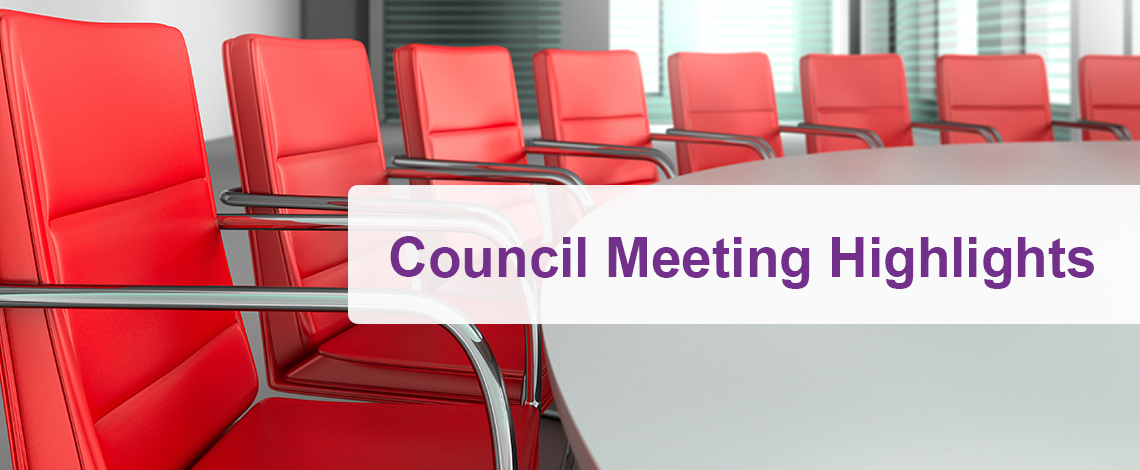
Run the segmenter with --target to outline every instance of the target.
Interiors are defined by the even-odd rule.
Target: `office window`
[[[759,51],[770,55],[781,117],[785,121],[798,121],[803,114],[799,94],[798,60],[802,55],[815,52],[832,53],[832,0],[610,0],[611,49],[631,49],[637,51],[642,62],[650,119],[657,123],[671,123],[667,71],[664,66],[667,55],[682,51],[711,52],[732,52]]]
[[[1072,86],[1071,69],[1073,60],[1071,50],[1071,1],[1031,0],[1026,2],[1026,52],[1041,54],[1045,59],[1049,77],[1051,101],[1057,105],[1061,105],[1066,109],[1062,116],[1068,116],[1068,107],[1071,103],[1071,90]]]
[[[1067,116],[1071,90],[1070,67],[1070,0],[866,0],[863,52],[894,52],[900,54],[905,62],[913,116],[917,119],[934,119],[937,113],[935,89],[935,61],[939,55],[951,53],[970,54],[1005,54],[1036,53],[1044,56],[1049,77],[1050,92],[1056,116]]]
[[[383,112],[386,121],[398,121],[399,114],[392,61],[393,50],[406,44],[417,43],[450,46],[471,46],[494,45],[502,46],[510,50],[518,91],[522,119],[538,119],[532,63],[532,55],[542,49],[561,47],[561,0],[384,0],[383,5],[384,73]]]
[[[1064,115],[1068,114],[1067,108],[1071,100],[1071,80],[1070,76],[1071,58],[1070,43],[1071,39],[1071,2],[1067,0],[978,0],[979,17],[978,48],[981,54],[1004,54],[1033,53],[1040,54],[1045,60],[1049,78],[1051,102],[1065,109]]]
[[[647,94],[655,94],[660,93],[664,85],[662,81],[661,0],[610,0],[610,50],[633,50],[638,54],[642,69],[645,89]]]
[[[797,9],[795,0],[778,0],[759,3],[739,0],[711,0],[701,3],[697,20],[697,52],[735,52],[762,51],[769,55],[772,64],[775,86],[778,92],[794,92],[796,88],[795,78],[799,60],[796,55]]]

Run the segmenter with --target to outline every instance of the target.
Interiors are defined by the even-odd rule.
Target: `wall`
[[[215,185],[218,190],[238,185],[237,173],[229,114],[221,52],[223,40],[246,33],[257,33],[290,37],[300,37],[300,0],[0,0],[0,9],[10,9],[70,19],[107,22],[158,22],[178,28],[185,38],[193,72],[205,140],[215,140],[207,143]],[[223,234],[232,266],[236,266],[235,282],[252,285],[252,273],[249,264],[248,244],[244,233],[233,232]],[[255,314],[245,313],[244,317],[255,357],[261,352],[260,331]],[[0,429],[0,469],[11,468],[6,429]],[[256,361],[261,381],[258,398],[279,395],[268,389],[264,382],[263,361]]]
[[[562,6],[562,48],[576,50],[609,50],[609,0],[564,0]]]
[[[308,39],[347,38],[352,38],[367,44],[369,36],[369,0],[301,0],[301,37]]]
[[[368,50],[374,90],[377,104],[382,103],[384,86],[384,76],[383,69],[385,48],[383,40],[384,32],[383,0],[369,0],[369,27]],[[378,106],[379,120],[383,122],[390,117],[385,115],[382,106]],[[401,144],[399,153],[403,153]],[[387,143],[389,138],[383,137]],[[391,118],[398,119],[398,115]],[[389,155],[386,150],[385,155]]]
[[[1123,54],[1126,48],[1125,41],[1129,18],[1125,16],[1125,4],[1127,0],[1073,0],[1071,26],[1072,36],[1071,51],[1072,55],[1071,74],[1073,81],[1071,91],[1071,117],[1077,120],[1080,116],[1078,74],[1079,57],[1090,54]]]
[[[1128,38],[1128,42],[1126,46],[1129,54],[1140,54],[1140,3],[1136,0],[1125,0],[1126,4],[1126,11],[1128,15],[1126,18],[1126,29]]]
[[[225,85],[221,51],[224,40],[246,33],[257,33],[290,37],[300,37],[300,0],[21,0],[0,0],[0,8],[17,10],[76,20],[115,22],[158,22],[178,28],[185,37],[195,81],[205,139],[209,140],[232,135]]]

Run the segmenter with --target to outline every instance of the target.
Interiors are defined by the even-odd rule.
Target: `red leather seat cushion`
[[[639,60],[634,51],[577,51],[548,49],[536,53],[533,60],[542,137],[547,140],[635,146],[650,146],[649,122]],[[599,158],[546,156],[547,165],[564,167],[577,174],[588,184],[647,184],[657,182],[657,169],[652,163]]]
[[[801,58],[801,73],[804,119],[807,123],[867,129],[876,132],[887,147],[913,145],[906,78],[901,57],[896,54],[842,55],[810,54]],[[867,148],[858,139],[808,136],[807,149],[812,153]]]
[[[163,25],[87,23],[0,11],[0,61],[6,73],[0,100],[0,129],[0,201],[5,229],[0,229],[0,281],[47,284],[229,285],[230,279],[207,168],[189,59],[181,33]],[[404,467],[491,466],[490,431],[484,406],[388,406],[272,400],[257,405],[230,429],[257,394],[257,376],[240,315],[236,311],[111,311],[3,309],[3,391],[15,463],[22,468],[183,470],[201,458],[200,468],[373,468],[376,458]],[[534,460],[537,409],[516,408],[523,465]]]
[[[398,48],[393,54],[401,118],[407,155],[412,158],[420,158],[518,164],[525,164],[524,141],[512,62],[509,51],[502,47],[450,47],[412,44]]]
[[[357,325],[321,345],[317,351],[323,355],[344,360],[404,367],[424,368],[454,372],[471,372],[469,362],[462,350],[445,330],[435,325]],[[489,343],[494,345],[496,358],[505,375],[520,375],[524,367],[524,347],[523,327],[519,325],[484,325],[479,328]]]
[[[3,134],[0,138],[0,205],[5,208],[0,216],[0,281],[34,284],[183,285],[229,285],[231,280],[216,217],[189,60],[182,36],[176,29],[156,24],[87,23],[14,12],[0,12],[0,62],[6,73],[0,100]],[[200,312],[51,310],[32,313],[23,309],[19,323],[48,318],[51,337],[5,327],[5,402],[15,462],[48,469],[47,461],[79,460],[83,468],[170,469],[187,467],[239,417],[256,395],[257,376],[238,312]],[[52,358],[48,368],[26,349],[11,353],[9,347],[39,343]],[[68,421],[44,420],[62,409]],[[25,387],[29,382],[41,384],[33,393]]]
[[[1125,125],[1135,138],[1140,138],[1140,86],[1137,86],[1137,77],[1140,77],[1140,57],[1128,56],[1087,55],[1079,61],[1081,115],[1083,119]],[[1084,131],[1084,140],[1116,140],[1112,133]]]
[[[760,53],[717,54],[709,53],[678,53],[668,57],[669,76],[674,127],[678,129],[758,136],[766,140],[778,156],[784,155],[779,130],[778,114],[770,63],[767,55]],[[761,158],[752,150],[718,145],[679,144],[677,148],[679,170],[681,174],[737,163],[756,160]]]
[[[225,42],[223,47],[228,91],[244,191],[252,193],[328,196],[345,196],[354,184],[387,184],[387,178],[367,54],[363,44],[350,39],[304,40],[245,34]],[[347,235],[342,232],[288,232],[258,231],[250,233],[258,286],[343,287],[346,283]],[[282,368],[293,364],[320,342],[350,326],[346,314],[298,312],[290,316],[273,313],[263,316],[266,331],[270,332],[270,383],[276,385]],[[314,213],[310,211],[255,208],[255,213]]]
[[[937,62],[938,103],[940,118],[949,121],[991,126],[997,129],[1005,142],[1039,141],[1053,141],[1051,108],[1045,64],[1041,56],[1033,54],[1019,55],[978,56],[964,55],[942,55]],[[943,143],[985,142],[980,136],[962,133],[943,133]]]
[[[468,358],[447,332],[436,325],[356,325],[322,344],[316,353],[286,373],[286,380],[309,385],[333,384],[337,386],[364,390],[379,389],[397,395],[410,393],[422,400],[480,400],[481,392]],[[490,344],[502,372],[509,397],[513,400],[520,398],[525,360],[524,326],[518,325],[481,325],[480,330]],[[549,386],[544,380],[543,402],[547,406],[552,399]]]
[[[485,405],[433,405],[314,402],[270,397],[253,406],[193,468],[199,470],[234,469],[274,469],[335,470],[371,468],[430,469],[493,468],[490,433]],[[531,469],[537,465],[537,427],[525,424],[537,419],[537,410],[531,407],[512,406],[520,468]]]

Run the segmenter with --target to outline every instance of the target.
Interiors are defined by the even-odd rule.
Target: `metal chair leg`
[[[569,441],[567,441],[565,448],[564,455],[560,466],[560,470],[573,470],[575,463],[575,459],[573,454],[571,448]]]

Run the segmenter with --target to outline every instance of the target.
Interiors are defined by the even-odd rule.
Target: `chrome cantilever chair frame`
[[[684,141],[678,140],[674,141],[688,143],[706,143],[748,146],[758,153],[762,159],[776,159],[776,153],[769,143],[760,137],[754,136],[695,131],[671,128],[666,130],[666,134],[670,136],[689,137],[706,139],[719,139],[719,142]],[[800,123],[797,127],[780,126],[776,129],[781,132],[837,137],[854,138],[861,140],[870,148],[879,148],[883,147],[881,139],[873,131],[861,129]],[[652,134],[656,136],[661,134]]]
[[[549,184],[571,186],[582,186],[586,184],[576,173],[564,168],[537,165],[473,162],[433,159],[411,158],[401,155],[393,158],[392,165],[397,167],[388,170],[389,176],[402,178],[447,179],[496,183],[514,183]],[[588,192],[574,189],[572,192],[580,208],[588,213],[596,207]],[[565,149],[541,149],[533,147],[523,148],[528,154],[565,152]],[[608,153],[579,152],[574,155],[608,158],[621,158],[621,156]],[[408,172],[425,171],[426,175],[410,176]],[[668,157],[659,152],[665,163],[669,163]],[[326,207],[309,207],[314,209],[333,210]],[[275,207],[270,205],[261,207]]]
[[[410,170],[431,171],[430,179],[474,180],[492,182],[508,182],[577,185],[585,184],[577,175],[563,168],[518,164],[475,162],[431,159],[409,158],[403,155],[397,155],[392,162],[393,168],[389,170],[389,176],[404,177],[393,174],[392,170]],[[457,177],[448,177],[449,173]]]
[[[480,181],[574,185],[585,185],[584,181],[572,171],[564,168],[536,165],[480,162],[415,158],[398,155],[392,161],[393,168],[387,170],[390,177],[405,178],[444,179]],[[548,154],[564,156],[579,156],[601,158],[632,159],[652,162],[662,169],[668,179],[678,174],[671,160],[660,150],[644,147],[549,141],[538,139],[522,150],[527,154]],[[749,147],[764,155],[757,143],[745,136],[733,136],[723,141],[710,141],[653,133],[652,138],[660,140],[721,144]],[[405,171],[418,171],[431,172],[420,175],[410,174]]]
[[[763,159],[775,159],[776,155],[774,150],[769,143],[761,138],[754,136],[677,129],[670,128],[664,133],[668,136],[686,137],[704,140],[707,142],[683,140],[675,140],[675,142],[692,143],[714,143],[708,141],[717,140],[726,145],[735,145],[746,146],[753,149]],[[661,134],[652,134],[652,136],[658,136]]]
[[[578,185],[585,185],[584,181],[572,171],[564,168],[536,165],[470,162],[449,160],[410,158],[400,155],[393,159],[393,165],[410,169],[452,171],[496,171],[500,169],[522,173],[555,174],[559,176],[547,176],[543,178],[550,181],[538,181],[539,177],[534,177],[532,181],[524,178],[516,180],[483,178],[462,178],[473,180]],[[522,150],[527,154],[545,154],[550,155],[642,160],[654,163],[664,172],[667,178],[675,177],[678,173],[672,162],[665,153],[653,148],[613,145],[603,145],[587,143],[551,141],[536,139]],[[739,142],[731,144],[753,147],[750,143]],[[460,179],[452,178],[438,177],[438,179]],[[394,175],[389,176],[406,177]],[[559,179],[564,178],[571,181]]]
[[[780,132],[797,133],[836,137],[856,138],[862,141],[870,148],[880,148],[884,146],[880,137],[872,130],[834,126],[800,123],[797,127],[781,126],[776,129]],[[930,123],[911,122],[912,127],[946,131],[975,133],[980,135],[989,142],[1002,142],[1001,137],[997,130],[989,126],[937,121]],[[671,135],[728,139],[737,139],[743,142],[752,142],[756,151],[765,159],[775,159],[775,152],[767,142],[756,136],[737,135],[683,130],[670,128],[665,132]]]
[[[995,128],[990,126],[937,120],[929,123],[923,122],[912,122],[910,127],[951,132],[973,133],[979,135],[989,143],[999,143],[1003,141],[999,131]]]
[[[576,142],[554,141],[539,139],[534,139],[531,146],[524,147],[524,151],[530,154],[544,154],[566,156],[600,157],[605,158],[638,160],[653,163],[660,168],[667,178],[674,178],[678,173],[674,164],[665,153],[657,149],[644,147]]]
[[[383,217],[358,219],[354,222],[376,230],[401,231],[445,231],[470,233],[484,237],[502,247],[522,246],[522,237],[503,216],[489,207],[476,204],[384,199],[369,200],[376,205],[375,210],[385,213]],[[349,217],[338,214],[218,214],[219,227],[224,230],[289,230],[312,231],[343,231],[348,229]],[[537,285],[529,271],[526,278],[521,279],[524,301],[531,318],[527,324],[528,332],[526,373],[523,378],[523,393],[519,404],[539,408],[541,393],[541,351],[540,328],[537,322]],[[237,207],[262,207],[348,211],[348,198],[244,194],[234,188],[223,193],[220,199],[225,204]],[[412,214],[406,212],[430,210],[445,216]]]
[[[451,231],[471,233],[485,237],[502,246],[516,246],[517,236],[502,233],[497,226],[480,217],[464,216],[451,216],[446,219],[430,216],[407,214],[387,214],[382,218],[360,218],[354,221],[363,228],[378,230],[405,231]],[[283,230],[306,231],[347,231],[350,223],[348,216],[337,214],[219,214],[219,227],[224,230]]]
[[[873,130],[846,127],[801,123],[795,127],[780,126],[780,132],[798,132],[809,134],[826,135],[836,137],[860,138],[870,148],[883,148],[884,144],[879,136]],[[990,143],[998,143],[1003,142],[1000,133],[994,128],[990,126],[944,121],[926,122],[911,122],[911,127],[951,132],[960,132],[977,134]]]
[[[654,148],[580,142],[556,141],[537,139],[532,144],[539,147],[526,147],[527,153],[548,154],[563,156],[583,156],[640,160],[653,163],[660,168],[667,179],[678,176],[678,171],[672,160],[662,151]],[[663,141],[687,143],[737,146],[749,148],[765,159],[775,155],[767,143],[749,136],[685,131],[679,133],[667,131],[667,134],[651,133],[649,139]]]
[[[0,286],[0,307],[15,308],[171,309],[180,310],[290,310],[300,308],[312,311],[345,312],[348,305],[347,289],[319,288],[275,288],[228,286],[209,287],[203,286]],[[500,370],[490,349],[476,326],[465,322],[462,313],[444,301],[424,294],[402,291],[378,291],[366,293],[380,306],[376,311],[416,315],[437,322],[460,344],[475,370],[483,392],[490,423],[496,470],[517,469],[517,453],[509,403]]]
[[[800,123],[797,127],[780,126],[776,129],[781,132],[808,134],[836,137],[856,138],[862,141],[870,148],[883,148],[882,141],[874,131],[863,129]],[[1003,142],[997,130],[989,126],[947,122],[948,121],[936,121],[931,123],[912,122],[912,127],[955,132],[966,132],[978,134],[988,142]],[[754,136],[712,133],[669,128],[665,133],[673,135],[700,137],[717,137],[727,139],[737,139],[757,144],[757,152],[761,154],[764,159],[775,159],[775,153],[769,144],[761,138]]]
[[[774,150],[764,140],[749,136],[729,134],[721,134],[708,132],[677,130],[673,129],[674,133],[667,130],[665,134],[655,133],[650,133],[650,139],[655,140],[682,143],[722,145],[744,147],[754,151],[763,159],[775,158]]]
[[[485,205],[454,202],[389,199],[371,199],[364,202],[365,207],[357,207],[357,209],[381,213],[421,213],[427,211],[435,213],[450,213],[482,217],[497,224],[503,233],[514,235],[518,245],[522,242],[509,221],[498,212]],[[349,211],[349,198],[345,197],[276,195],[245,194],[239,186],[222,192],[219,202],[232,207],[251,207],[340,211]],[[590,213],[595,207],[592,198],[587,191],[575,190],[571,192],[584,213]]]
[[[880,137],[873,131],[869,130],[837,126],[804,123],[800,123],[796,126],[778,126],[779,132],[784,132],[836,137],[856,138],[861,140],[870,148],[883,148],[884,146]]]
[[[1111,123],[1085,120],[1081,119],[1076,121],[1065,121],[1055,120],[1051,121],[1051,125],[1057,126],[1077,128],[1087,130],[1099,130],[1113,133],[1118,141],[1131,141],[1132,137],[1128,128],[1122,125]]]
[[[366,202],[367,207],[357,207],[372,212],[391,214],[411,214],[428,212],[471,216],[485,219],[495,224],[500,234],[518,244],[522,243],[521,236],[511,228],[512,224],[498,212],[489,207],[478,204],[391,199],[371,199]],[[349,198],[345,197],[275,195],[247,194],[242,192],[239,186],[223,192],[219,199],[223,204],[233,207],[250,207],[338,211],[350,211]]]

